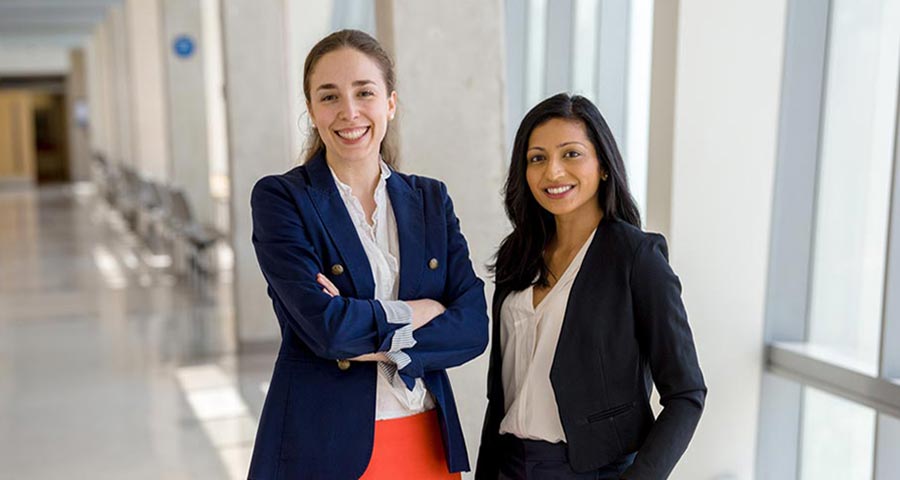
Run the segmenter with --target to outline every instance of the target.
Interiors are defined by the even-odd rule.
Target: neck
[[[555,249],[571,250],[580,248],[591,234],[597,227],[603,217],[603,213],[596,202],[591,202],[593,208],[580,209],[565,215],[559,215],[555,216],[556,232],[553,242]]]
[[[341,182],[351,187],[356,197],[364,195],[372,196],[379,180],[381,173],[380,157],[376,154],[375,156],[359,160],[348,160],[336,157],[326,152],[326,161]]]

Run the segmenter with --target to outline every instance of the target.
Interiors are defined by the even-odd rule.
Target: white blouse
[[[373,224],[369,225],[360,202],[353,194],[351,187],[341,182],[332,169],[333,177],[369,261],[375,285],[375,299],[379,300],[385,311],[388,322],[409,324],[395,331],[390,351],[385,353],[393,363],[379,362],[376,397],[376,420],[405,417],[433,409],[435,405],[433,397],[427,390],[422,379],[417,379],[412,390],[407,389],[397,372],[398,368],[402,368],[410,362],[408,355],[401,350],[412,347],[415,343],[411,322],[413,310],[404,302],[398,301],[399,283],[399,240],[396,219],[386,189],[386,181],[392,172],[382,161],[380,178],[374,194],[376,207],[373,216]]]
[[[510,294],[503,303],[501,310],[500,344],[502,351],[502,379],[506,414],[500,425],[500,433],[507,433],[523,439],[541,440],[552,443],[565,442],[566,438],[561,423],[553,389],[550,380],[550,373],[571,289],[595,233],[596,229],[587,240],[559,279],[536,308],[532,307],[534,286]]]

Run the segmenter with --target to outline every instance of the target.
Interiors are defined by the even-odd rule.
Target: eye
[[[329,102],[334,100],[338,97],[334,94],[326,94],[322,96],[321,95],[320,100],[322,102]]]
[[[371,97],[375,96],[375,93],[373,91],[369,90],[364,90],[359,93],[359,96],[364,97]]]
[[[577,158],[583,156],[580,152],[572,150],[573,151],[567,151],[564,155],[565,158]]]
[[[531,164],[540,162],[544,160],[545,158],[544,156],[540,154],[536,154],[527,158],[527,163]]]

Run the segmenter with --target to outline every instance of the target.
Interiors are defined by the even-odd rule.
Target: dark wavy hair
[[[544,259],[543,252],[556,233],[556,224],[552,214],[540,206],[530,191],[526,178],[528,142],[534,129],[552,119],[574,120],[582,123],[598,157],[600,170],[608,172],[608,179],[599,184],[598,201],[605,220],[619,220],[641,228],[640,213],[629,189],[623,160],[611,131],[597,107],[585,97],[560,93],[540,102],[526,114],[516,133],[505,189],[505,210],[514,230],[502,241],[495,258],[495,263],[488,267],[494,274],[497,287],[519,291],[532,285],[547,286],[549,270]]]

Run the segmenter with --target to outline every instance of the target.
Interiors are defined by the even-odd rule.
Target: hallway
[[[143,250],[85,186],[0,190],[0,479],[92,478],[97,479],[197,479],[239,478],[244,474],[263,392],[259,387],[272,368],[269,357],[238,362],[226,353],[233,351],[233,311],[227,275],[201,290],[167,273],[164,260]],[[202,397],[190,396],[198,388],[237,384],[230,372],[247,370],[241,396],[231,386],[232,410],[221,410],[229,402],[217,402],[218,412],[204,412]],[[222,396],[222,392],[206,389],[206,394]],[[210,385],[210,374],[220,380]]]

